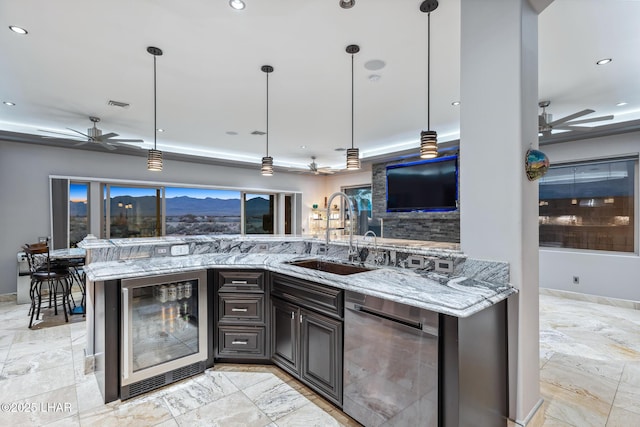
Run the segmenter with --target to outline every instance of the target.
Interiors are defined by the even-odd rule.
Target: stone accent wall
[[[397,161],[372,165],[372,214],[374,221],[383,219],[383,237],[390,238],[449,242],[460,243],[460,216],[459,211],[447,212],[386,212],[386,166],[401,163]]]

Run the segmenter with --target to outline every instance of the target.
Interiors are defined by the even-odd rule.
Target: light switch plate
[[[188,255],[189,253],[189,245],[185,244],[183,245],[175,245],[171,246],[171,255],[173,256]]]

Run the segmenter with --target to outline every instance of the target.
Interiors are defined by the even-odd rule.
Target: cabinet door
[[[339,405],[342,405],[342,362],[343,340],[343,327],[342,322],[302,308],[300,313],[301,319],[301,360],[300,377],[330,400]]]
[[[299,342],[298,338],[299,332],[298,326],[299,312],[299,307],[274,298],[272,302],[271,329],[271,347],[273,352],[272,357],[273,362],[280,367],[297,376],[299,375]]]

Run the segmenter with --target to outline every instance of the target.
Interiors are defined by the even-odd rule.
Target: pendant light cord
[[[269,74],[267,71],[266,76],[266,157],[269,157]]]
[[[351,83],[351,128],[352,150],[354,147],[354,54],[351,54],[352,58]]]
[[[154,150],[156,150],[157,128],[157,103],[156,99],[157,97],[156,72],[156,57],[154,54],[154,109]]]
[[[431,39],[430,34],[430,12],[428,12],[427,15],[428,42],[427,51],[428,56],[427,61],[427,119],[427,130],[431,130],[430,123],[430,43]]]

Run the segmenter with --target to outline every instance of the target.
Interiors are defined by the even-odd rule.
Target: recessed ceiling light
[[[302,149],[306,149],[307,148],[306,145],[301,145],[300,148]]]
[[[605,58],[596,62],[597,65],[604,65],[609,63],[613,61],[612,60],[611,58]]]
[[[27,30],[17,26],[9,26],[9,29],[14,32],[18,34],[24,35],[28,34],[28,32]]]
[[[238,10],[243,10],[245,7],[245,3],[241,0],[230,0],[229,3],[229,4],[233,9]]]
[[[628,103],[623,101],[624,102],[620,102],[616,104],[617,107],[621,107],[627,105],[628,105]]]
[[[156,131],[162,133],[160,132],[164,132],[164,129],[160,128],[157,128]]]
[[[458,106],[460,105],[460,101],[455,101],[450,104],[453,106]]]
[[[378,82],[381,78],[381,76],[377,74],[373,74],[368,76],[369,81],[374,82]]]
[[[352,8],[355,4],[355,0],[340,0],[339,4],[341,8],[345,9],[349,9]]]
[[[364,65],[364,67],[369,70],[374,71],[379,70],[385,67],[386,63],[384,61],[376,59],[375,59],[367,61]]]
[[[9,106],[15,106],[16,104],[12,102],[8,101],[4,101],[3,104]]]
[[[227,131],[226,134],[229,135],[238,135],[238,132],[234,131]]]

